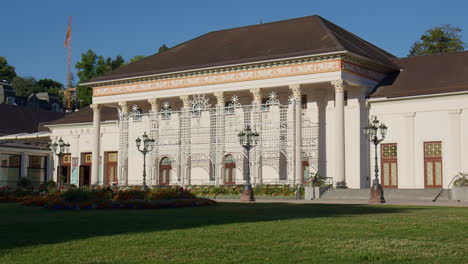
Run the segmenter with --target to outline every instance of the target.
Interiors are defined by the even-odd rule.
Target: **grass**
[[[331,205],[309,204],[248,204],[222,203],[215,206],[196,208],[141,210],[56,211],[33,207],[26,207],[16,204],[0,204],[0,263],[295,263],[468,263],[468,208],[376,205]]]

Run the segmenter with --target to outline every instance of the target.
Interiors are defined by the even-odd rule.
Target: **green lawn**
[[[141,210],[57,211],[34,207],[26,207],[16,204],[0,204],[0,263],[221,263],[468,263],[468,208],[374,205],[267,204],[246,204],[222,203],[215,206],[196,208]]]

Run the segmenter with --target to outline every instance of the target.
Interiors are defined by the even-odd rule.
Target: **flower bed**
[[[39,206],[52,209],[143,209],[166,208],[195,207],[213,205],[217,202],[204,198],[198,198],[189,191],[180,187],[174,187],[154,188],[146,191],[136,187],[126,187],[122,188],[112,187],[105,187],[77,188],[72,186],[57,190],[39,193],[35,192],[24,193],[22,196],[11,190],[5,191],[0,198],[14,202],[20,202],[26,206]]]

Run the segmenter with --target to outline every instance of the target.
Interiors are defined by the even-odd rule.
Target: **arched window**
[[[235,183],[235,173],[236,167],[234,157],[231,155],[226,155],[224,159],[224,184],[229,185],[234,185]]]
[[[169,185],[170,172],[172,168],[171,164],[171,160],[167,157],[163,157],[160,162],[159,179],[159,185]]]

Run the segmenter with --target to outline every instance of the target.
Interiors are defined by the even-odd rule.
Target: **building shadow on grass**
[[[0,213],[2,217],[0,224],[0,249],[8,249],[43,244],[52,244],[88,238],[121,234],[193,228],[214,225],[295,219],[316,218],[322,217],[333,218],[360,215],[387,214],[403,213],[408,210],[422,209],[424,208],[384,207],[364,205],[303,204],[271,203],[243,204],[237,203],[222,203],[213,206],[197,208],[159,209],[135,210],[130,209],[116,210],[89,210],[75,211],[69,210],[65,211],[53,210],[35,207],[27,207],[17,204],[0,204]]]

